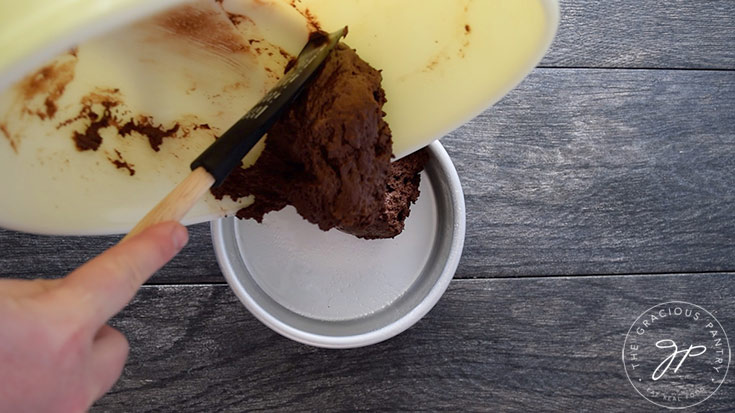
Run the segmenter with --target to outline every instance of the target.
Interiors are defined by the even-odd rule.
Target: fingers
[[[64,279],[61,289],[67,305],[73,306],[81,311],[94,328],[103,324],[127,305],[141,286],[149,277],[177,254],[188,241],[188,233],[185,227],[176,222],[169,222],[152,226],[141,233],[113,247],[76,270]]]
[[[61,279],[39,279],[31,280],[9,279],[0,280],[0,296],[6,296],[18,298],[22,297],[38,295],[51,290],[61,284]]]
[[[92,345],[91,364],[91,372],[89,385],[92,392],[93,402],[99,399],[112,388],[120,376],[124,367],[129,351],[129,344],[123,333],[105,324],[97,333]]]

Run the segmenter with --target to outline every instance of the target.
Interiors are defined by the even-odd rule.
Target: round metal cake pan
[[[438,141],[428,146],[430,158],[422,175],[419,200],[412,208],[403,233],[392,240],[362,240],[335,230],[324,232],[301,218],[292,207],[266,215],[262,225],[250,220],[239,220],[231,217],[212,222],[211,226],[214,248],[221,269],[231,288],[246,307],[256,318],[281,335],[308,345],[329,348],[351,348],[369,345],[391,338],[411,327],[433,308],[447,288],[456,270],[462,251],[465,234],[465,211],[463,194],[458,176],[449,156]]]

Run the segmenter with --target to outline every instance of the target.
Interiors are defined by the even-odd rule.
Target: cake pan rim
[[[463,193],[457,172],[447,152],[439,142],[435,141],[428,146],[432,158],[436,160],[443,179],[445,188],[451,197],[452,220],[450,224],[451,238],[446,259],[436,266],[442,268],[439,276],[418,303],[395,321],[363,333],[340,336],[314,333],[296,327],[284,321],[263,307],[238,277],[239,273],[231,261],[230,254],[235,254],[245,261],[245,257],[228,246],[228,241],[235,241],[225,238],[225,227],[236,222],[233,218],[222,218],[211,223],[212,241],[218,263],[227,283],[243,305],[261,322],[274,331],[285,337],[304,344],[326,348],[352,348],[370,345],[389,339],[405,331],[425,316],[436,304],[449,286],[459,263],[464,244],[466,220]],[[438,230],[435,237],[439,238],[447,233]],[[246,274],[249,279],[254,277],[250,274]]]

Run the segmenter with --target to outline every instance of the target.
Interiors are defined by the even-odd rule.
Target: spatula
[[[277,84],[246,114],[203,152],[191,165],[192,172],[138,222],[134,228],[125,236],[124,240],[157,223],[174,220],[179,221],[209,189],[220,185],[234,168],[240,165],[242,159],[257,143],[296,98],[330,52],[347,32],[346,28],[329,34],[314,33],[291,67]]]

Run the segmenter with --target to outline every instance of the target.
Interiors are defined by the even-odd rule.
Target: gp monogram
[[[687,302],[673,301],[657,305],[647,310],[637,318],[626,335],[622,355],[625,370],[629,380],[639,394],[656,405],[671,409],[683,409],[703,402],[714,394],[726,378],[730,360],[730,346],[725,332],[719,322],[710,312],[699,306]]]

